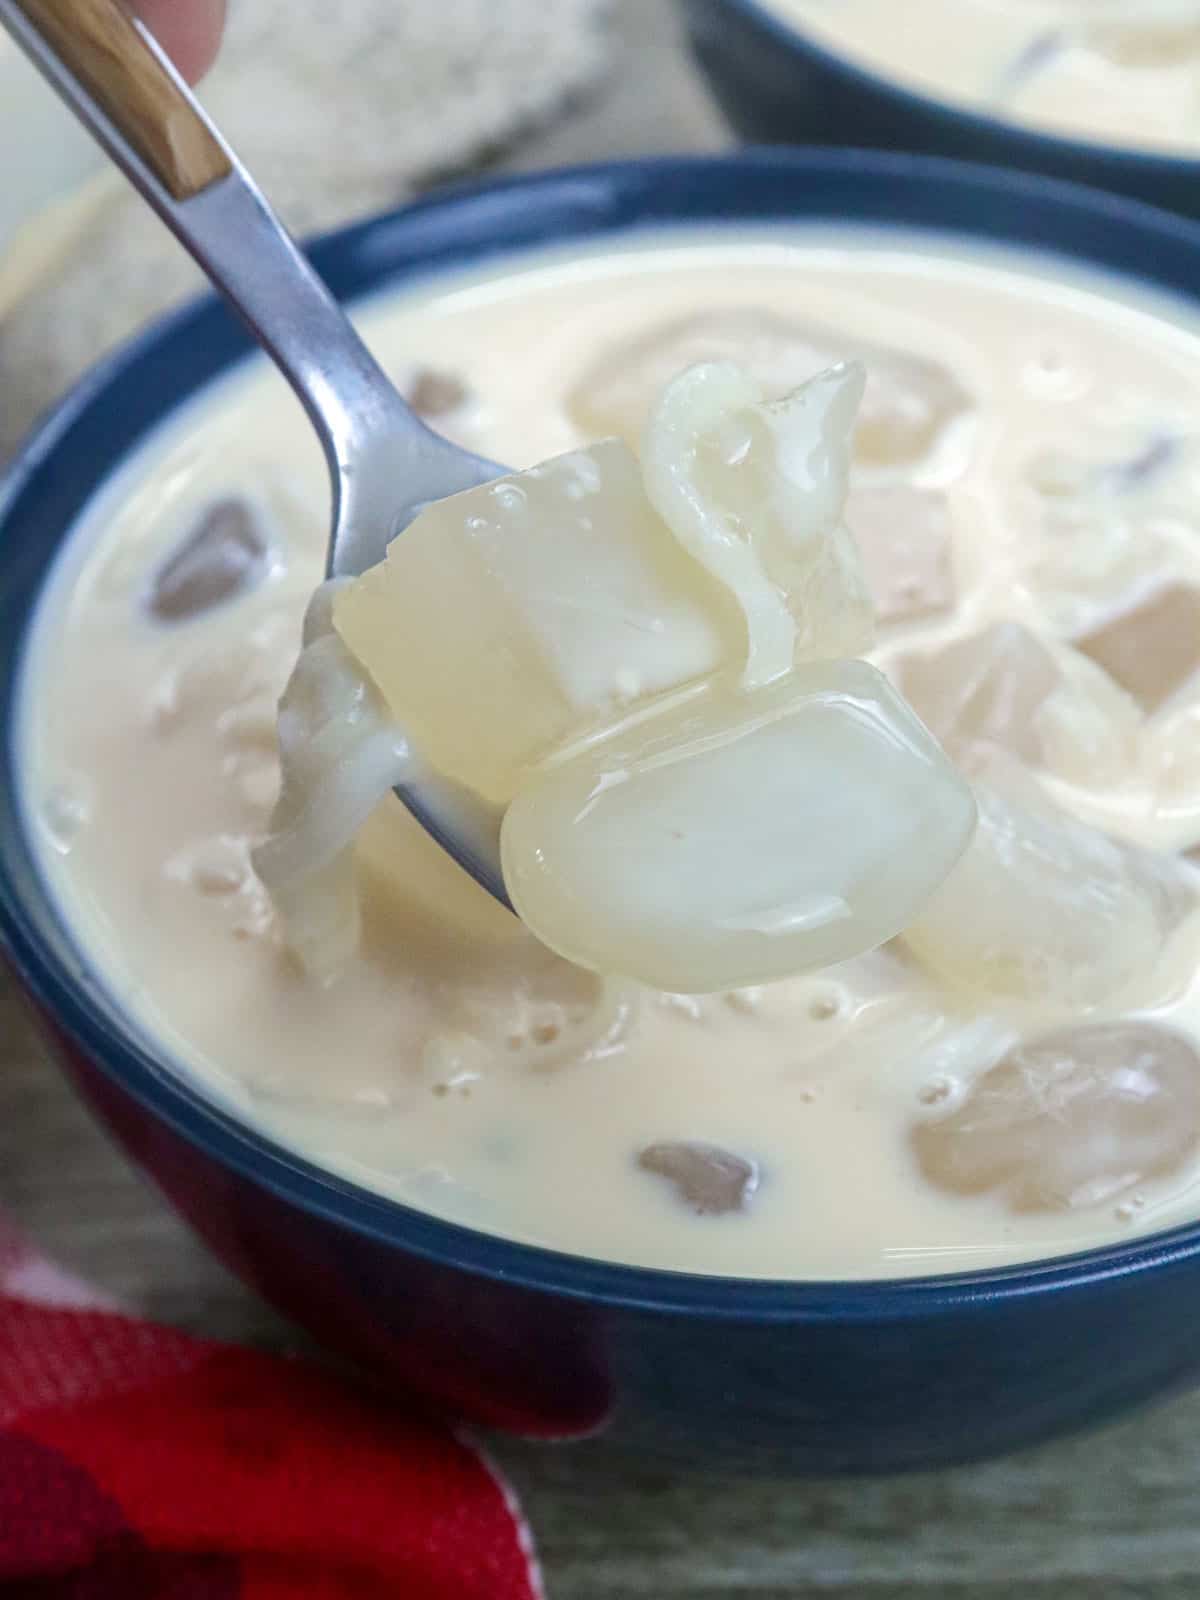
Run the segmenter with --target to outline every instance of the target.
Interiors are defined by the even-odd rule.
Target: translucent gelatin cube
[[[637,1162],[642,1170],[667,1180],[673,1186],[681,1202],[699,1215],[724,1215],[748,1210],[759,1185],[758,1163],[718,1146],[698,1141],[659,1141],[638,1151]]]
[[[1015,1212],[1048,1212],[1098,1205],[1146,1181],[1176,1172],[1195,1152],[1200,1141],[1200,1057],[1191,1043],[1173,1031],[1147,1022],[1131,1020],[1063,1028],[1017,1046],[975,1082],[963,1103],[949,1115],[916,1124],[912,1133],[913,1148],[925,1178],[940,1189],[963,1196],[998,1191]]]
[[[1121,613],[1072,641],[1075,647],[1100,665],[1118,685],[1132,695],[1147,712],[1154,712],[1200,669],[1200,590],[1183,583],[1170,583],[1141,594]]]
[[[922,964],[946,981],[985,992],[1059,1004],[1095,1005],[1135,986],[1151,986],[1167,940],[1195,905],[1195,879],[1183,863],[1108,837],[1061,812],[1018,765],[995,750],[974,767],[980,826],[961,861],[907,930],[905,940]]]
[[[861,368],[838,367],[821,374],[784,399],[766,404],[762,387],[740,368],[728,363],[693,367],[670,383],[655,405],[646,429],[642,458],[647,492],[654,506],[692,555],[735,597],[745,619],[747,643],[744,682],[751,687],[786,672],[793,661],[855,656],[871,648],[874,618],[861,561],[842,519],[849,477],[850,435],[863,388]]]
[[[1064,650],[1058,659],[1064,677],[1061,685],[1044,703],[1037,715],[1037,732],[1047,773],[1093,790],[1125,783],[1142,760],[1143,716],[1135,701],[1092,661],[1074,650]]]
[[[981,740],[996,744],[1033,764],[1041,760],[1042,749],[1035,721],[1038,711],[1060,683],[1060,673],[1048,650],[1031,631],[1016,622],[999,622],[972,636],[961,639],[932,654],[906,657],[900,664],[899,679],[903,694],[941,743],[954,754]]]
[[[225,497],[207,506],[183,540],[154,575],[148,598],[149,609],[157,619],[169,622],[189,621],[254,587],[266,573],[269,542],[254,508],[241,498]]]
[[[957,601],[951,551],[951,522],[944,493],[901,485],[857,488],[850,493],[845,517],[863,561],[876,616],[880,622],[902,621],[949,612]]]
[[[912,464],[930,452],[948,422],[967,409],[970,400],[954,376],[943,367],[908,353],[864,344],[836,328],[790,320],[768,312],[746,308],[690,316],[659,327],[613,348],[586,373],[569,397],[574,420],[590,437],[615,434],[636,445],[656,394],[683,370],[699,363],[736,361],[774,398],[791,392],[829,366],[852,358],[864,364],[869,378],[855,438],[855,454],[862,461],[893,466]]]
[[[446,775],[500,804],[508,801],[525,768],[562,741],[641,698],[690,682],[743,653],[742,633],[732,603],[676,541],[646,500],[638,464],[624,445],[611,441],[431,505],[390,545],[386,560],[338,595],[333,616],[342,639],[371,676],[420,753]]]
[[[502,857],[506,882],[520,915],[545,943],[579,965],[629,977],[673,993],[701,993],[758,983],[833,964],[880,945],[905,927],[950,869],[970,837],[976,814],[970,791],[883,676],[862,661],[799,666],[792,677],[746,695],[700,692],[690,704],[658,712],[614,737],[559,758],[517,795],[502,825]]]

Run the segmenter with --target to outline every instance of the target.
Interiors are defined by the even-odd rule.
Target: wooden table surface
[[[838,1594],[874,1600],[996,1600],[1015,1593],[1046,1600],[1196,1600],[1200,1593],[1200,1405],[1200,1394],[1090,1437],[985,1466],[902,1480],[853,1482],[724,1481],[718,1476],[675,1478],[629,1469],[596,1445],[565,1447],[497,1444],[495,1453],[521,1491],[540,1544],[551,1600],[655,1600],[751,1596],[766,1600]],[[214,1263],[98,1133],[45,1058],[12,994],[0,984],[0,1205],[54,1254],[145,1314],[200,1332],[269,1347],[295,1345],[295,1334]],[[551,132],[516,151],[502,164],[514,168],[674,148],[720,148],[727,136],[676,46],[664,0],[625,0],[620,16],[624,60],[606,89]]]

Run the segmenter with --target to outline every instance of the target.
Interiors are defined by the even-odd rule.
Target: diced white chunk
[[[1059,1211],[1102,1204],[1146,1181],[1176,1172],[1200,1146],[1200,1058],[1192,1044],[1171,1030],[1146,1022],[1130,1020],[1064,1028],[1017,1046],[981,1076],[953,1113],[916,1124],[912,1134],[914,1152],[927,1181],[958,1196],[998,1191],[1015,1212]]]
[[[743,680],[749,687],[770,681],[796,661],[853,656],[871,647],[873,614],[859,555],[841,520],[848,484],[850,431],[862,396],[863,378],[859,368],[833,368],[782,401],[764,403],[763,388],[732,363],[693,367],[668,385],[653,410],[644,436],[643,465],[648,497],[691,554],[735,597],[744,615],[748,645]]]
[[[1094,1005],[1151,985],[1167,939],[1195,905],[1194,879],[1175,857],[1160,856],[1108,837],[1059,811],[1028,776],[996,754],[989,756],[976,789],[980,825],[964,857],[906,932],[906,942],[923,964],[946,981],[985,992],[1059,1004]]]
[[[948,750],[960,753],[981,740],[996,744],[1033,764],[1041,760],[1042,748],[1036,721],[1039,710],[1060,683],[1060,673],[1048,650],[1031,631],[1016,622],[999,622],[972,636],[961,639],[932,654],[908,657],[900,663],[899,680],[902,692],[924,722]]]
[[[610,718],[626,705],[711,673],[743,648],[736,614],[728,599],[666,529],[646,500],[638,464],[625,446],[613,440],[431,505],[390,545],[386,560],[337,596],[334,619],[341,637],[372,677],[423,757],[445,774],[498,803],[508,801],[524,770],[547,755],[562,740]]]
[[[798,667],[792,677],[746,695],[699,694],[692,703],[647,717],[626,732],[559,759],[515,798],[502,828],[502,856],[508,889],[521,916],[544,942],[581,966],[629,976],[670,992],[697,993],[766,981],[834,963],[876,947],[902,930],[945,876],[969,839],[976,815],[970,791],[880,672],[862,662],[824,662]]]
[[[969,407],[969,398],[946,368],[907,353],[865,344],[839,329],[796,321],[747,307],[692,316],[657,327],[612,349],[584,375],[570,397],[571,412],[582,429],[591,436],[616,434],[636,445],[655,397],[681,370],[700,363],[735,361],[773,398],[792,392],[828,366],[850,359],[863,363],[869,378],[855,438],[855,456],[866,464],[895,466],[914,464],[932,450],[946,425]]]
[[[771,404],[738,368],[694,368],[668,387],[647,430],[644,472],[624,445],[612,440],[429,506],[390,546],[384,562],[338,594],[334,616],[340,637],[372,678],[426,762],[496,804],[507,803],[527,772],[560,746],[616,720],[638,704],[721,672],[755,685],[786,673],[795,659],[853,655],[870,644],[872,617],[859,557],[841,521],[848,468],[848,443],[862,378],[846,368],[822,374],[794,395]]]
[[[1036,713],[1037,733],[1046,772],[1084,787],[1096,789],[1125,782],[1138,763],[1145,722],[1137,703],[1091,660],[1071,648],[1060,648],[1056,660],[1062,672],[1062,681]]]

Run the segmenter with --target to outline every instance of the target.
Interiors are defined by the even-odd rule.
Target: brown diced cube
[[[1145,593],[1118,615],[1074,640],[1075,646],[1103,668],[1116,683],[1134,697],[1148,713],[1156,710],[1200,668],[1200,591],[1184,583],[1172,582]]]
[[[252,507],[240,498],[226,497],[209,505],[159,570],[152,581],[148,602],[151,613],[162,621],[185,622],[253,587],[265,572],[268,545]]]
[[[746,1210],[758,1186],[759,1176],[757,1163],[717,1146],[697,1141],[661,1141],[646,1147],[639,1152],[637,1162],[643,1170],[666,1179],[673,1185],[681,1201],[700,1215],[720,1215]]]
[[[1023,760],[1037,763],[1043,755],[1034,719],[1040,707],[1061,681],[1058,668],[1043,643],[1029,630],[1016,622],[999,622],[971,637],[960,639],[933,654],[908,657],[900,663],[898,677],[900,689],[924,723],[952,754],[960,755],[973,744],[981,742],[1000,746]]]
[[[457,409],[464,404],[467,398],[467,389],[455,375],[428,368],[419,371],[414,378],[408,398],[411,406],[420,416],[428,418],[445,415]]]
[[[847,507],[847,522],[861,553],[876,613],[882,623],[948,612],[956,602],[951,549],[951,521],[943,493],[904,486],[858,488],[852,491]]]

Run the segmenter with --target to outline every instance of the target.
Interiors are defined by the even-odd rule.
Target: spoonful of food
[[[854,433],[867,375],[856,361],[831,367],[780,397],[732,362],[700,364],[674,377],[651,406],[640,454],[609,438],[512,475],[438,437],[406,405],[162,54],[114,0],[0,0],[0,17],[199,263],[290,382],[323,442],[334,493],[327,579],[308,607],[302,649],[278,709],[281,794],[253,863],[278,912],[288,949],[313,979],[335,982],[361,938],[355,836],[392,790],[459,864],[560,956],[604,975],[672,991],[704,992],[760,983],[840,962],[884,943],[908,926],[963,852],[976,822],[972,792],[888,680],[866,660],[875,624],[860,553],[843,521]]]
[[[148,32],[114,0],[0,0],[0,22],[185,247],[291,385],[319,436],[331,477],[333,508],[327,568],[329,577],[353,577],[380,562],[390,541],[428,504],[493,479],[505,470],[455,445],[429,428],[407,404],[298,248],[257,186]],[[487,829],[472,825],[467,812],[440,796],[433,781],[405,785],[396,792],[417,818],[482,886],[508,905],[497,848]]]

